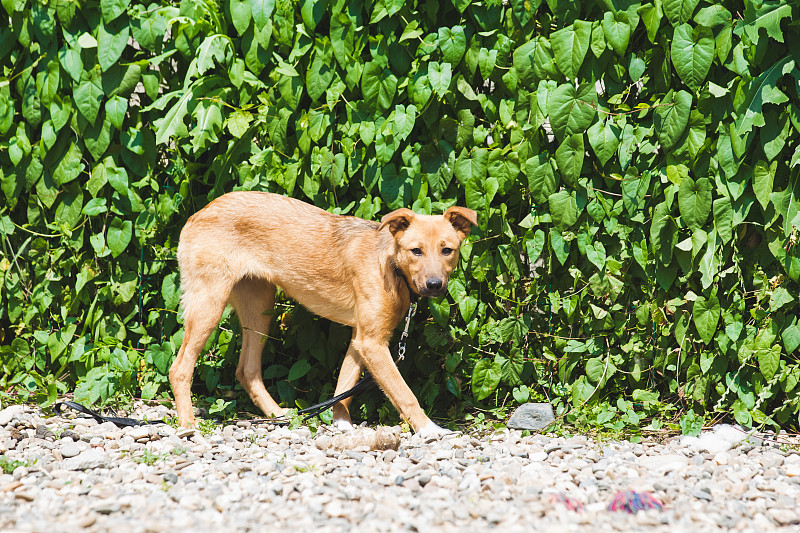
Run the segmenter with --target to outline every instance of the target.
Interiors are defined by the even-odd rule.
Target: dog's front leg
[[[402,377],[392,358],[386,342],[360,335],[358,335],[353,344],[367,369],[373,376],[378,384],[398,411],[402,418],[408,420],[416,433],[442,433],[442,429],[431,421],[424,412],[415,396]]]
[[[355,340],[354,338],[346,353],[340,372],[334,396],[341,394],[351,389],[357,382],[363,370],[364,366],[353,344]],[[352,427],[351,418],[349,411],[349,406],[352,400],[352,396],[339,402],[332,407],[333,420],[335,425],[342,429],[347,429]]]

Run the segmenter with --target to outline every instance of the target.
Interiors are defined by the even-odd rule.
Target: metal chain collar
[[[406,342],[410,325],[411,318],[413,317],[416,311],[417,307],[417,302],[412,302],[406,315],[405,320],[405,324],[404,329],[402,333],[398,342],[397,359],[398,362],[404,360],[405,355],[406,351]]]

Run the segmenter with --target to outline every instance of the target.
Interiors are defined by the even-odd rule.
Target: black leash
[[[164,420],[143,421],[131,418],[121,417],[111,417],[105,416],[76,402],[70,401],[62,401],[54,404],[54,413],[59,417],[64,408],[68,407],[81,413],[89,415],[99,423],[111,422],[120,427],[126,427],[153,424],[164,423]],[[368,373],[350,389],[329,399],[298,411],[298,414],[305,415],[304,421],[318,415],[340,401],[349,397],[376,384],[372,375]],[[396,362],[402,361],[405,357],[406,349],[406,343],[411,319],[417,310],[417,302],[413,292],[409,290],[412,297],[412,302],[406,315],[404,329],[398,342]],[[284,417],[261,419],[244,419],[253,423],[263,422],[279,425],[285,425],[291,422]]]
[[[164,423],[164,420],[160,420],[144,421],[131,418],[121,417],[111,417],[105,416],[76,402],[70,401],[57,402],[54,406],[54,413],[59,417],[63,409],[67,407],[79,412],[90,416],[95,419],[98,423],[111,422],[118,426],[124,427],[144,425]]]

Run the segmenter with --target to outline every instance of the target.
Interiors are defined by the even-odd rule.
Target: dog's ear
[[[405,231],[411,223],[415,215],[414,212],[407,208],[400,208],[382,217],[379,231],[388,226],[391,233],[394,236],[401,232]]]
[[[449,221],[458,232],[462,234],[462,239],[467,237],[470,233],[472,225],[478,226],[477,215],[476,211],[463,207],[454,206],[447,209],[443,215],[444,218]]]

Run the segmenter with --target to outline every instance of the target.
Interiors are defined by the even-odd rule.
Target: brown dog
[[[459,261],[459,247],[477,221],[476,213],[468,208],[451,207],[441,216],[419,215],[404,207],[384,216],[380,224],[354,217],[334,215],[304,202],[275,194],[256,192],[232,192],[218,198],[190,218],[181,232],[178,250],[185,329],[182,345],[169,373],[180,425],[191,428],[195,422],[190,393],[193,371],[198,357],[228,303],[233,305],[243,329],[243,347],[235,374],[256,405],[267,415],[282,415],[288,410],[280,407],[266,391],[261,376],[262,343],[268,331],[277,287],[319,316],[353,327],[352,341],[345,356],[335,393],[339,394],[353,387],[365,366],[404,419],[408,420],[416,432],[438,432],[442,430],[427,417],[396,367],[387,346],[395,328],[410,305],[410,289],[422,296],[437,296],[446,292],[449,276]],[[349,423],[348,398],[332,407],[335,421]]]

